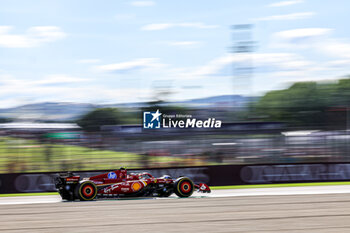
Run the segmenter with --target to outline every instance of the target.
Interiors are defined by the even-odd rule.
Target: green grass
[[[35,140],[20,139],[9,137],[0,137],[0,173],[19,172],[43,172],[69,170],[78,170],[82,171],[87,170],[108,170],[117,168],[121,166],[129,168],[139,168],[144,166],[144,156],[135,153],[121,152],[103,149],[98,149],[81,146],[71,145],[55,144],[41,143]],[[185,164],[187,159],[167,156],[154,156],[149,158],[149,166],[171,166],[177,164]]]
[[[274,184],[263,184],[245,185],[241,185],[221,186],[213,186],[209,187],[213,190],[228,189],[240,189],[259,188],[266,188],[285,187],[297,187],[316,186],[320,186],[339,185],[350,185],[350,182],[315,182],[313,183],[294,183]]]

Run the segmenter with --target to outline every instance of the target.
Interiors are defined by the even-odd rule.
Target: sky
[[[350,31],[348,27],[350,2],[345,0],[320,1],[316,0],[249,0],[245,1],[225,0],[212,1],[208,0],[103,0],[99,1],[87,0],[54,0],[50,1],[0,0],[0,108],[11,107],[30,103],[47,102],[111,103],[143,102],[161,98],[172,101],[231,94],[237,94],[255,96],[262,95],[268,91],[286,88],[294,82],[301,81],[334,81],[349,74],[350,56]],[[243,34],[233,30],[231,25],[248,24],[252,25],[249,40],[254,44],[252,53],[232,53],[232,47]],[[251,66],[253,72],[249,75],[239,74],[238,69]],[[161,95],[165,91],[169,94]]]

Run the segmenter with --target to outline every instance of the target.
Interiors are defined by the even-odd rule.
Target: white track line
[[[192,197],[228,197],[251,196],[281,195],[293,195],[328,194],[335,194],[350,193],[350,185],[334,185],[330,186],[317,186],[295,187],[261,188],[237,189],[213,190],[211,194],[195,193]],[[6,197],[0,197],[0,205],[26,204],[52,203],[57,203],[62,201],[59,195],[48,195],[46,196],[28,196]],[[158,198],[161,199],[167,199],[165,198]]]
[[[238,189],[217,190],[213,190],[210,196],[212,197],[224,197],[247,196],[254,196],[277,195],[296,195],[319,194],[333,194],[350,193],[350,185],[331,185],[329,186],[316,186],[294,187],[286,187],[264,188],[260,188]],[[204,194],[199,194],[202,196]]]
[[[59,195],[44,195],[42,196],[22,196],[4,197],[0,197],[0,205],[22,204],[29,204],[48,203],[55,203],[63,201]]]

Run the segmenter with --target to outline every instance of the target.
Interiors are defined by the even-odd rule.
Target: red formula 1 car
[[[174,193],[180,197],[188,197],[192,195],[195,190],[205,193],[210,193],[211,191],[208,185],[204,184],[205,183],[194,184],[192,180],[186,177],[181,177],[174,179],[167,175],[157,178],[148,173],[128,174],[125,168],[120,169],[88,178],[83,178],[73,175],[72,173],[62,174],[55,178],[55,185],[63,200],[75,200],[90,201],[98,197],[108,197],[112,198],[129,197],[168,197]]]

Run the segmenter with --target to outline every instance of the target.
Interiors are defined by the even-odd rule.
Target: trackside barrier
[[[275,164],[253,165],[221,165],[217,166],[187,167],[161,168],[134,170],[132,169],[128,172],[148,172],[157,177],[166,174],[173,177],[188,176],[196,182],[204,182],[212,186],[251,184],[291,183],[305,182],[340,181],[350,180],[350,163],[333,163],[313,164]],[[0,174],[0,193],[19,193],[46,192],[56,191],[53,183],[53,179],[58,173],[22,173]],[[84,177],[89,177],[107,171],[94,171],[74,172]]]

